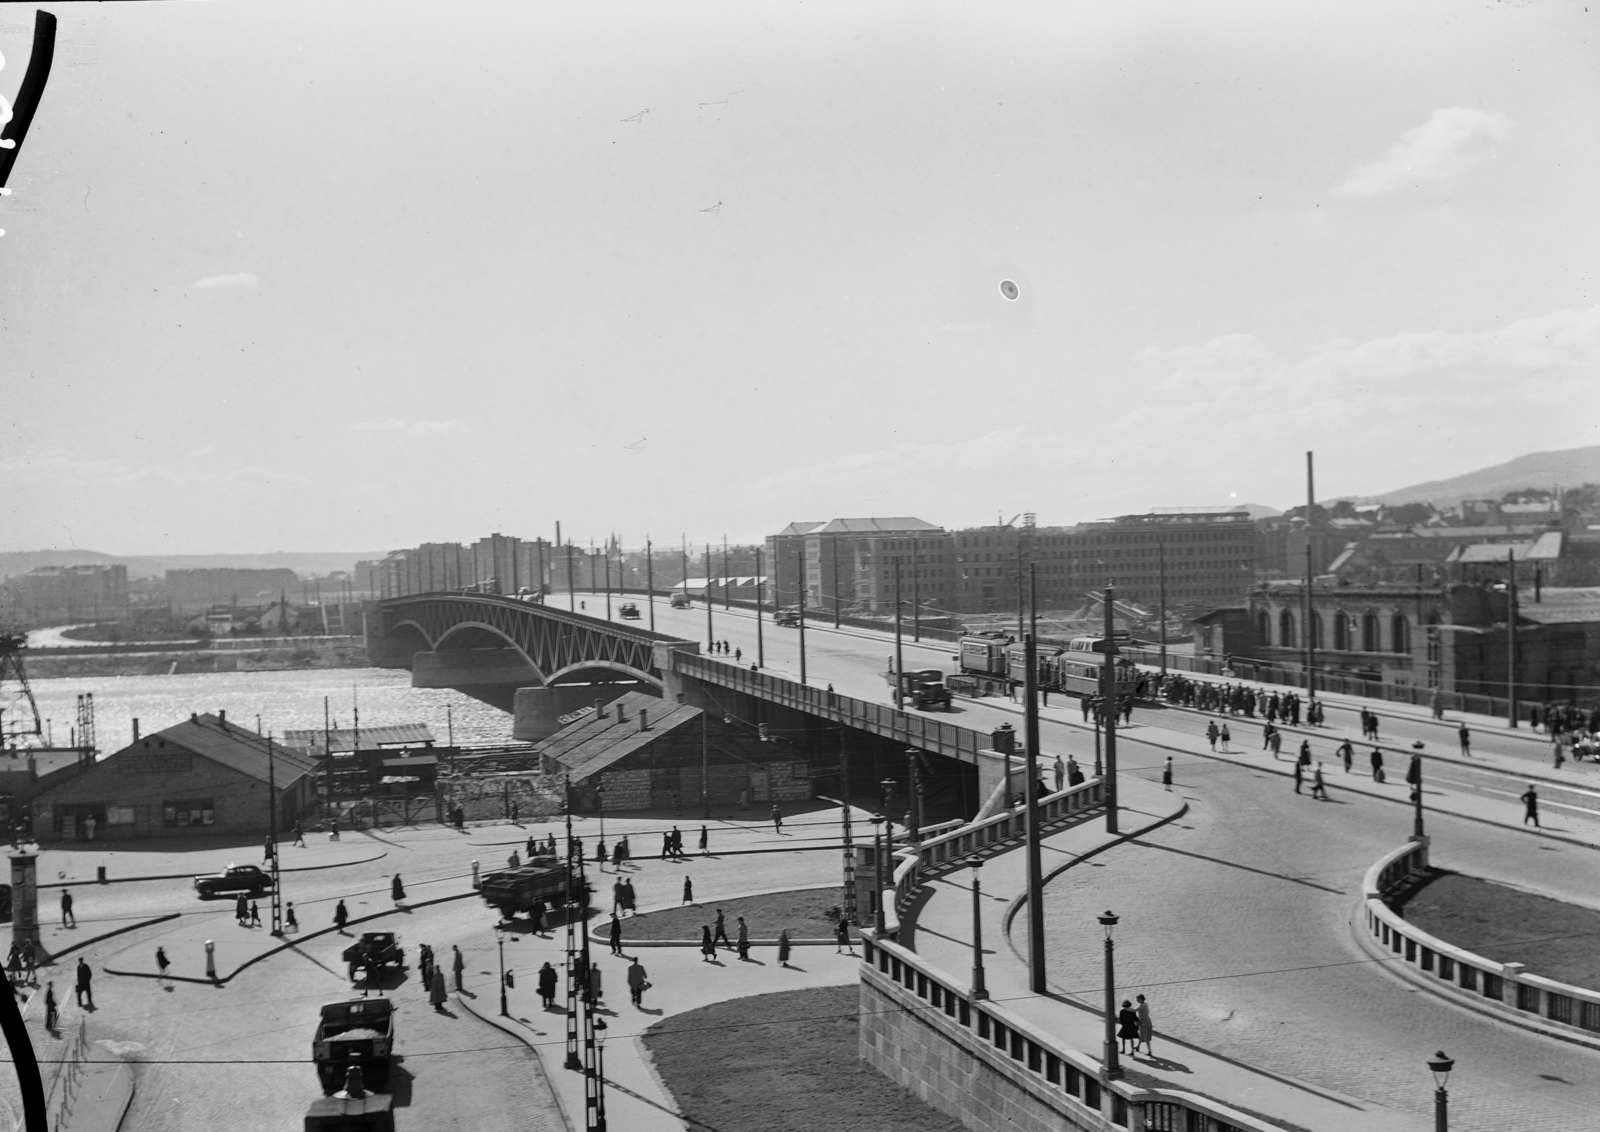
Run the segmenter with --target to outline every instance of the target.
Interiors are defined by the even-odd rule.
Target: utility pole
[[[912,566],[913,609],[913,638],[915,642],[920,642],[920,597],[919,538],[913,533]]]
[[[680,586],[682,592],[687,600],[688,595],[688,589],[687,585],[688,575],[688,561],[686,535],[684,534],[681,553],[682,559],[682,573]]]
[[[609,540],[604,548],[603,554],[604,562],[604,579],[607,621],[612,620],[611,577],[610,572],[611,546]],[[619,570],[619,587],[620,585],[620,568]]]
[[[1517,639],[1516,634],[1517,605],[1516,596],[1516,567],[1514,550],[1508,547],[1507,556],[1507,664],[1508,726],[1512,729],[1518,729],[1516,666]]]
[[[840,725],[841,810],[843,856],[844,903],[843,914],[847,923],[858,924],[855,855],[852,832],[848,738],[848,726]]]
[[[897,555],[894,565],[894,620],[895,642],[894,667],[895,684],[894,689],[894,707],[898,711],[903,709],[903,656],[902,633],[902,609],[899,559]]]
[[[762,550],[759,546],[756,551],[756,615],[758,640],[757,667],[764,668],[764,645],[763,622],[764,583]]]
[[[832,578],[834,613],[834,629],[840,628],[841,622],[841,601],[838,582],[838,534],[834,534],[831,539]]]
[[[1037,645],[1032,633],[1025,637],[1024,727],[1026,864],[1028,888],[1027,897],[1029,920],[1028,959],[1031,989],[1036,995],[1045,993],[1044,909],[1042,896],[1041,829],[1039,806],[1039,718],[1036,675]]]
[[[276,818],[278,805],[275,786],[275,762],[270,731],[267,736],[267,746],[269,777],[268,807],[269,811],[269,840],[272,850],[270,859],[272,880],[270,911],[270,934],[274,937],[281,937],[284,933],[282,916],[283,906],[281,890]]]
[[[1115,664],[1118,652],[1114,639],[1114,587],[1108,583],[1105,593],[1104,608],[1104,641],[1102,710],[1104,714],[1104,775],[1103,782],[1106,810],[1106,832],[1118,833],[1116,787],[1116,717],[1118,706]]]
[[[702,820],[710,820],[710,812],[708,788],[708,768],[709,746],[708,721],[709,709],[701,708],[702,724],[702,767],[701,784]]]
[[[707,628],[708,639],[710,647],[714,649],[715,643],[713,623],[713,608],[714,600],[711,593],[711,587],[710,570],[712,562],[710,544],[706,544],[705,560],[706,564],[705,593]]]
[[[653,633],[656,628],[653,598],[653,549],[649,536],[647,535],[646,559],[647,571],[647,602],[649,610],[649,623],[650,629]]]
[[[797,584],[799,617],[798,621],[800,664],[800,681],[804,686],[807,682],[807,671],[805,641],[805,554],[803,541],[798,550],[799,575]]]
[[[1167,628],[1164,552],[1164,538],[1158,542],[1158,593],[1160,632],[1160,672],[1163,679],[1167,673],[1167,658],[1166,635]]]
[[[1304,652],[1308,706],[1315,701],[1313,616],[1314,617],[1312,590],[1314,573],[1312,531],[1314,506],[1313,453],[1308,451],[1306,455],[1307,501],[1305,530],[1306,536],[1306,570],[1303,597],[1303,610]]]
[[[729,551],[726,533],[723,538],[723,559],[724,605],[725,611],[731,610],[731,594],[729,576]]]

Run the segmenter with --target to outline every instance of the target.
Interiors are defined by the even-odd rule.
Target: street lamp
[[[870,820],[874,828],[874,857],[876,872],[876,880],[874,892],[874,931],[880,935],[885,932],[885,919],[882,896],[884,884],[884,847],[882,839],[882,827],[886,819],[880,815],[873,815]]]
[[[593,1128],[596,1132],[606,1132],[607,1122],[605,1107],[603,1056],[607,1034],[607,1024],[603,1018],[596,1018],[594,1025],[597,1042],[597,1056],[595,1098],[595,1117]]]
[[[983,864],[979,857],[973,856],[966,862],[972,871],[973,925],[973,954],[972,983],[969,996],[974,1000],[988,998],[983,963],[980,884],[979,873]]]
[[[920,823],[923,817],[919,812],[922,787],[920,764],[920,752],[913,748],[908,748],[905,753],[909,764],[910,784],[908,792],[908,803],[907,824],[909,841],[916,842],[920,841]]]
[[[504,957],[504,946],[505,940],[503,931],[496,924],[496,935],[499,958],[499,989],[500,1011],[501,1016],[508,1016],[508,1009]]]
[[[1420,843],[1425,841],[1423,807],[1422,764],[1421,755],[1413,753],[1407,775],[1407,779],[1412,785],[1411,799],[1414,805],[1414,825],[1412,839]]]
[[[1442,1051],[1438,1051],[1427,1063],[1436,1081],[1435,1106],[1435,1122],[1436,1132],[1448,1132],[1448,1096],[1446,1086],[1449,1075],[1455,1062]]]
[[[606,843],[604,821],[604,798],[605,788],[602,782],[596,787],[597,805],[599,820],[599,841],[597,861],[598,869],[601,873],[605,873],[605,855]]]
[[[1101,716],[1104,703],[1093,705],[1091,712],[1093,719],[1095,751],[1094,775],[1098,778],[1103,776],[1103,770],[1101,746]]]
[[[1119,1078],[1123,1075],[1118,1059],[1118,1045],[1116,1035],[1116,1020],[1113,929],[1118,922],[1118,916],[1108,911],[1097,919],[1104,929],[1105,937],[1104,953],[1105,997],[1104,1075],[1107,1080]]]

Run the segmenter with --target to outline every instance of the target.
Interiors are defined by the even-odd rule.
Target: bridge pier
[[[538,742],[560,731],[566,725],[560,722],[560,717],[587,707],[609,704],[630,691],[655,691],[652,687],[635,682],[611,682],[607,683],[570,684],[516,688],[514,696],[512,738],[516,742]]]
[[[411,658],[412,686],[420,688],[451,688],[472,696],[507,712],[514,711],[516,693],[519,688],[540,683],[543,677],[513,648],[483,648],[416,652]]]

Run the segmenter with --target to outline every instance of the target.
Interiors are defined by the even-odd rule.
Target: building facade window
[[[1333,648],[1339,651],[1345,651],[1349,649],[1350,643],[1350,630],[1348,617],[1341,611],[1334,614],[1334,625]]]
[[[1380,650],[1379,621],[1377,615],[1371,611],[1363,615],[1361,626],[1361,643],[1362,651],[1369,652],[1376,652]]]
[[[167,828],[184,828],[200,826],[210,826],[214,824],[214,803],[212,799],[169,801],[163,803],[163,825]]]
[[[1409,623],[1404,615],[1396,613],[1391,620],[1391,650],[1397,653],[1410,653],[1410,642]]]
[[[1296,645],[1295,636],[1295,620],[1292,611],[1285,609],[1279,614],[1279,646],[1292,649]]]

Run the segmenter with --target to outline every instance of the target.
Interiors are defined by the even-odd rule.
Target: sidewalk
[[[138,842],[74,843],[73,848],[43,847],[38,856],[38,888],[43,889],[97,884],[97,868],[106,868],[106,883],[187,878],[221,871],[231,864],[262,864],[263,845],[261,841],[223,846],[198,846],[192,849],[145,850],[113,847]],[[388,854],[382,844],[355,833],[345,833],[339,842],[329,842],[327,833],[309,833],[304,847],[295,847],[287,836],[279,842],[281,872],[299,872],[368,863]]]
[[[1163,1055],[1123,1058],[1125,1067],[1172,1089],[1199,1093],[1238,1108],[1298,1124],[1317,1132],[1342,1132],[1355,1127],[1367,1132],[1418,1132],[1423,1126],[1415,1118],[1374,1104],[1258,1070],[1163,1036],[1158,1030],[1155,1039],[1163,1045]],[[1104,1035],[1102,1014],[1055,995],[1036,996],[1029,990],[1027,966],[1008,930],[1027,888],[1025,853],[1008,852],[988,859],[982,872],[986,981],[991,1000],[1074,1048],[1099,1059]],[[1119,783],[1122,836],[1106,834],[1102,820],[1084,823],[1045,839],[1043,844],[1047,885],[1084,858],[1179,816],[1184,808],[1179,796],[1130,777]],[[932,895],[917,914],[911,941],[917,953],[962,986],[972,965],[972,903],[969,870],[959,870],[931,883]]]

